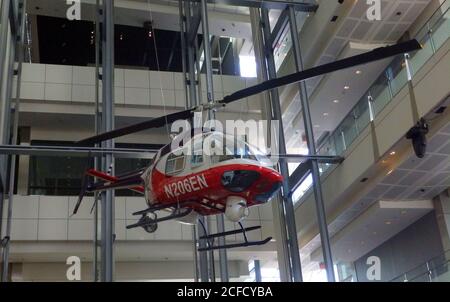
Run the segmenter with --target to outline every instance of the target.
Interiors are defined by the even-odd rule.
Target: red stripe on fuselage
[[[194,210],[204,215],[215,214],[221,212],[201,204],[206,202],[209,206],[224,207],[228,196],[237,196],[245,198],[249,207],[261,203],[254,199],[257,195],[269,191],[275,183],[283,181],[281,175],[277,172],[271,169],[257,165],[247,164],[222,164],[205,170],[193,171],[193,173],[183,176],[168,176],[155,169],[152,175],[152,189],[158,202],[163,203],[174,203],[184,201],[192,201]],[[223,172],[245,170],[260,172],[260,177],[246,191],[239,193],[231,192],[223,187],[221,180]]]

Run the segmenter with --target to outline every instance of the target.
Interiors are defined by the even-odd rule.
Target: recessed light
[[[344,85],[344,90],[349,90],[350,88],[350,86],[346,85],[345,87]]]
[[[323,116],[327,117],[328,115],[329,117],[329,113],[323,113]]]
[[[361,70],[357,70],[356,73],[358,75],[362,74],[362,71]]]
[[[392,156],[396,155],[396,153],[397,152],[393,151],[389,154]]]
[[[332,101],[334,102],[332,103],[338,104],[340,101],[336,99]]]

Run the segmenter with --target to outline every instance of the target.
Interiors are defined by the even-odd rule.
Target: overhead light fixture
[[[345,87],[344,85],[344,90],[349,90],[350,88],[350,86],[346,85]]]
[[[332,101],[336,104],[338,104],[340,101],[338,99],[336,99]]]
[[[396,155],[396,153],[397,152],[393,151],[389,154],[392,156]]]
[[[387,176],[393,173],[394,170],[390,170],[387,174]]]
[[[357,70],[356,73],[358,75],[362,74],[362,71],[361,70]]]
[[[325,117],[328,117],[329,115],[329,113],[323,113],[324,118]]]

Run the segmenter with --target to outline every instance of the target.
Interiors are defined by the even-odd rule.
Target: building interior
[[[2,282],[130,282],[423,282],[450,281],[450,98],[450,0],[267,0],[75,0],[0,0],[0,241]],[[76,146],[76,142],[98,134],[171,115],[194,108],[226,125],[230,121],[241,121],[244,129],[254,121],[278,125],[274,140],[281,158],[272,167],[282,176],[281,189],[269,201],[247,208],[243,220],[230,220],[227,213],[203,216],[191,224],[170,220],[158,223],[153,233],[142,227],[126,228],[140,220],[134,213],[149,208],[147,196],[120,186],[113,190],[86,193],[85,171],[92,168],[107,173],[103,185],[109,185],[107,178],[149,168],[175,139],[168,123],[91,146]],[[422,48],[294,82],[234,97],[239,100],[217,109],[218,102],[269,81],[415,39]],[[244,135],[250,145],[266,134]],[[232,232],[209,241],[202,236]],[[215,243],[229,248],[207,249]],[[73,265],[78,265],[75,277],[70,278]],[[77,214],[72,213],[85,192]],[[264,140],[272,141],[270,132]],[[201,177],[195,183],[201,187]]]

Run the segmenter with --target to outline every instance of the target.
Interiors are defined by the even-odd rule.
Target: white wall
[[[37,100],[49,102],[95,103],[95,67],[37,64],[23,64],[23,71],[21,87],[21,98],[27,100]],[[148,71],[149,70],[119,69],[115,68],[115,105],[146,106],[158,107],[165,106],[171,108],[184,108],[185,104],[183,73]],[[220,100],[226,95],[236,91],[256,84],[255,79],[223,75],[214,75],[214,88],[216,100]],[[206,81],[202,75],[202,102],[206,101]],[[260,110],[260,105],[252,101],[244,110]]]
[[[90,241],[93,237],[93,216],[90,212],[93,202],[93,197],[85,197],[77,215],[70,217],[78,198],[74,196],[25,196],[15,195],[14,200],[12,223],[12,233],[11,237],[13,241]],[[143,197],[115,197],[115,214],[116,220],[115,227],[116,239],[120,241],[127,240],[135,241],[158,240],[183,240],[192,241],[191,227],[174,221],[160,223],[157,231],[152,234],[148,234],[140,228],[127,230],[126,225],[135,223],[141,217],[136,217],[131,214],[147,208]],[[262,225],[262,230],[249,233],[249,239],[260,240],[269,236],[273,236],[271,205],[267,204],[263,206],[250,208],[250,215],[244,224],[247,226]],[[226,229],[230,230],[239,227],[230,222],[226,221]],[[214,216],[211,232],[217,232]],[[242,240],[234,235],[227,238],[231,241]]]

